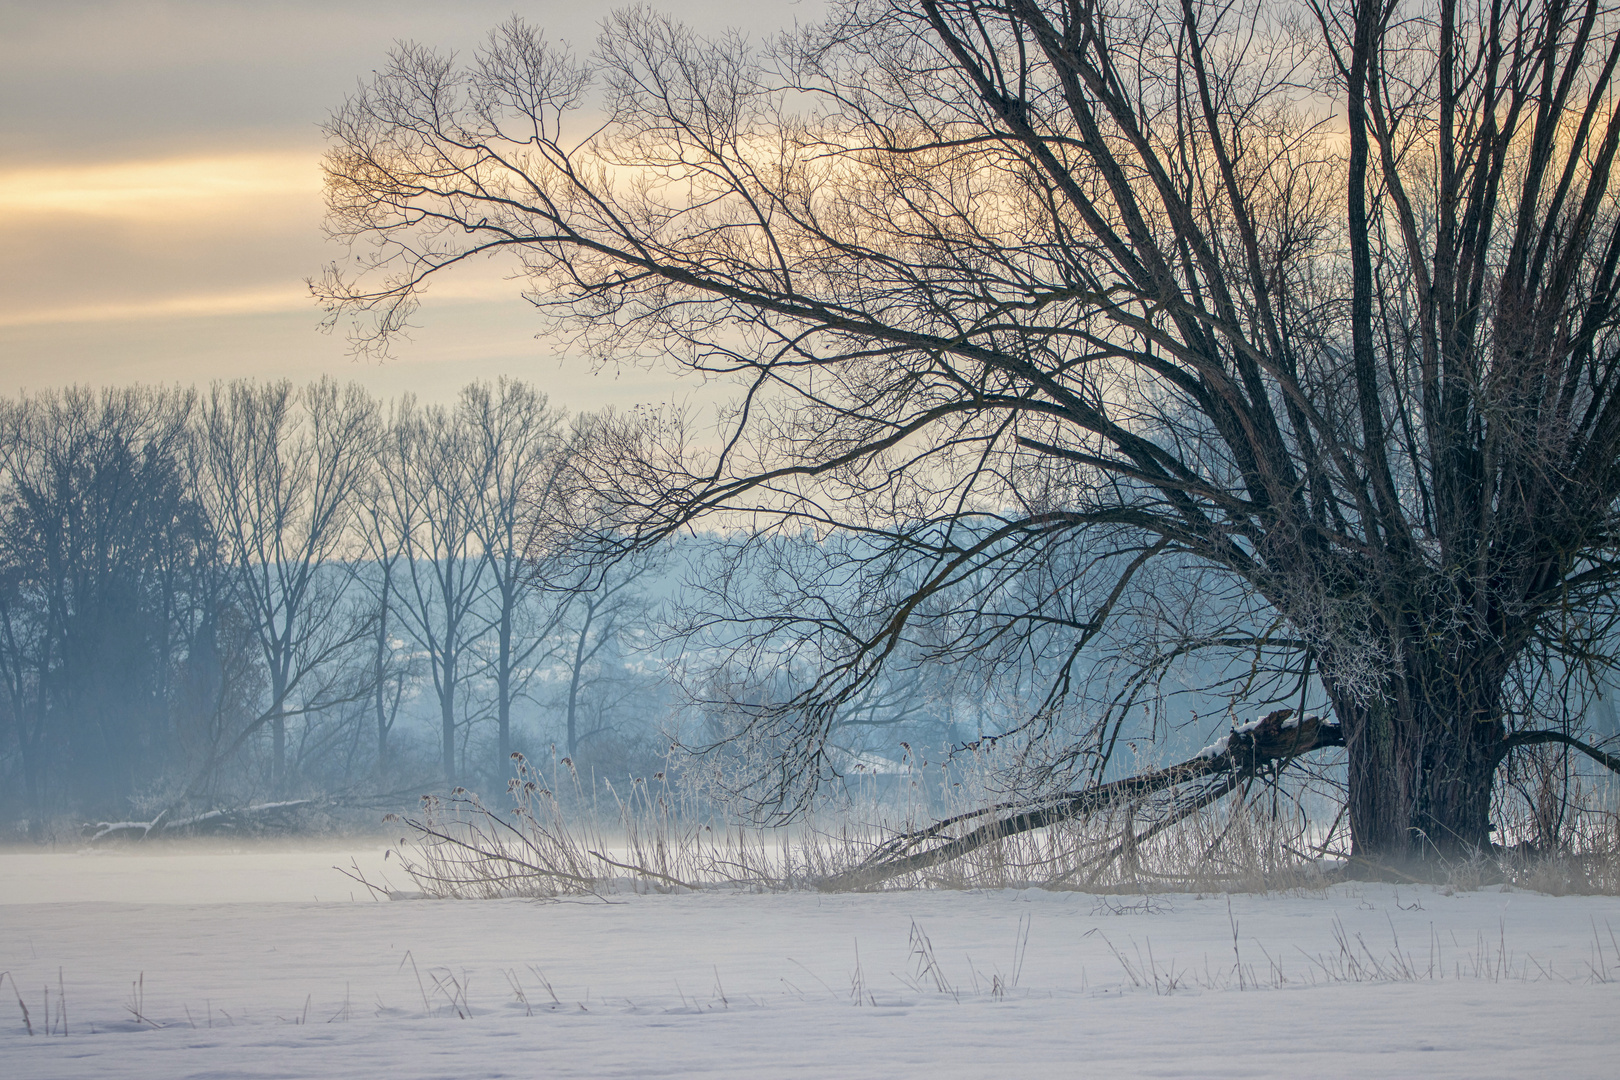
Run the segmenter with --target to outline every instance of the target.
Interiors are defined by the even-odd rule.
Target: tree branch
[[[824,879],[818,885],[824,892],[871,888],[894,878],[952,861],[1012,836],[1034,831],[1166,791],[1205,777],[1225,776],[1213,796],[1193,799],[1199,808],[1223,796],[1266,766],[1326,747],[1345,745],[1340,727],[1310,715],[1294,721],[1292,709],[1278,709],[1252,725],[1241,727],[1191,759],[1172,766],[1022,804],[1004,803],[944,820],[922,829],[899,833],[883,843],[856,868]],[[957,825],[972,826],[965,832],[953,833]]]
[[[1498,764],[1512,750],[1518,747],[1554,743],[1577,750],[1614,772],[1620,775],[1620,758],[1610,754],[1562,732],[1550,730],[1516,732],[1504,740],[1498,753]]]

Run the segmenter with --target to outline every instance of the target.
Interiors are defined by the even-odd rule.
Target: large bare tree
[[[271,736],[271,787],[279,792],[286,780],[287,720],[323,710],[363,691],[345,679],[341,661],[353,645],[367,637],[370,628],[351,603],[352,573],[343,560],[356,496],[376,446],[376,406],[358,385],[322,380],[297,389],[285,380],[261,384],[243,381],[214,385],[204,405],[202,420],[206,462],[202,496],[227,548],[236,599],[253,627],[268,676],[268,699],[262,714],[232,739],[227,755],[267,726]]]
[[[899,572],[860,612],[833,612],[812,629],[847,642],[814,690],[774,717],[811,767],[828,717],[937,612],[973,612],[934,638],[967,645],[1010,633],[1068,641],[1074,663],[1153,566],[1195,567],[1237,586],[1248,634],[1210,639],[1268,651],[1312,677],[1330,700],[1349,759],[1349,818],[1357,854],[1382,861],[1486,847],[1493,775],[1512,746],[1541,739],[1584,747],[1569,730],[1524,730],[1537,702],[1515,691],[1594,677],[1613,657],[1614,524],[1620,485],[1620,341],[1615,330],[1620,221],[1614,202],[1620,16],[1598,1],[1310,0],[845,0],[825,23],[758,50],[736,36],[707,41],[642,8],[607,20],[590,71],[517,20],[497,30],[468,65],[410,46],[333,117],[327,170],[332,231],[371,246],[316,287],[335,315],[370,313],[375,341],[399,330],[428,280],[477,254],[512,252],[541,318],[602,356],[669,356],[692,371],[738,379],[740,398],[717,440],[691,440],[670,420],[644,427],[616,480],[653,537],[727,511],[857,532]],[[1076,752],[1101,775],[1109,744],[1104,732]]]

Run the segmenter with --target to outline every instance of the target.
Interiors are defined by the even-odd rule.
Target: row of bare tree
[[[503,777],[514,744],[514,707],[546,686],[557,739],[572,756],[604,726],[600,715],[588,720],[597,673],[619,656],[646,607],[647,560],[610,565],[582,556],[571,538],[600,523],[572,467],[599,420],[567,415],[522,381],[469,385],[451,405],[423,405],[407,396],[383,405],[359,387],[326,380],[298,388],[287,382],[216,384],[204,393],[181,388],[70,389],[0,401],[0,771],[15,796],[4,809],[37,823],[70,810],[161,810],[224,797],[285,793],[319,784],[406,780],[425,763],[409,758],[394,729],[402,716],[432,714],[439,769],[445,781]]]

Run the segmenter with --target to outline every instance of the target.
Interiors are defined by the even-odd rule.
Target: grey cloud
[[[475,47],[490,28],[517,12],[585,53],[595,40],[599,20],[617,4],[556,0],[527,4],[496,0],[461,3],[367,0],[325,3],[242,3],[22,2],[2,0],[0,9],[0,166],[162,153],[208,145],[315,140],[317,127],[363,75],[380,64],[394,41],[409,39],[464,51]],[[710,30],[732,25],[764,34],[819,13],[821,4],[776,0],[740,5],[708,1],[660,4],[690,23]]]
[[[586,53],[612,3],[413,0],[302,0],[287,3],[0,0],[0,170],[281,149],[309,152],[312,169],[321,144],[317,127],[399,39],[466,51],[515,11]],[[536,321],[513,284],[507,302],[428,304],[417,340],[403,345],[399,362],[376,370],[350,365],[342,337],[319,336],[315,307],[275,312],[0,325],[0,391],[72,382],[191,381],[238,375],[362,374],[382,392],[412,385],[426,396],[448,393],[472,376],[557,369],[549,348],[532,340]],[[305,205],[263,205],[230,221],[154,222],[96,220],[71,215],[0,222],[0,323],[4,317],[108,305],[123,309],[199,296],[285,289],[292,291],[338,253],[321,239],[318,198]],[[704,31],[731,25],[763,35],[819,15],[822,0],[765,0],[741,5],[707,0],[661,5]],[[668,397],[668,378],[650,375],[594,376],[572,364],[551,381],[560,399],[578,407]]]

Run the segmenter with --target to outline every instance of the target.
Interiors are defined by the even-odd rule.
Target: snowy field
[[[1298,895],[1113,897],[1044,892],[626,896],[587,902],[376,901],[332,868],[355,860],[374,881],[385,871],[381,849],[270,848],[248,851],[167,848],[158,854],[0,852],[0,1077],[15,1080],[94,1077],[155,1078],[800,1077],[1512,1077],[1620,1077],[1620,900],[1484,890],[1447,895],[1436,889],[1357,885]],[[30,1037],[13,987],[29,1010]]]

